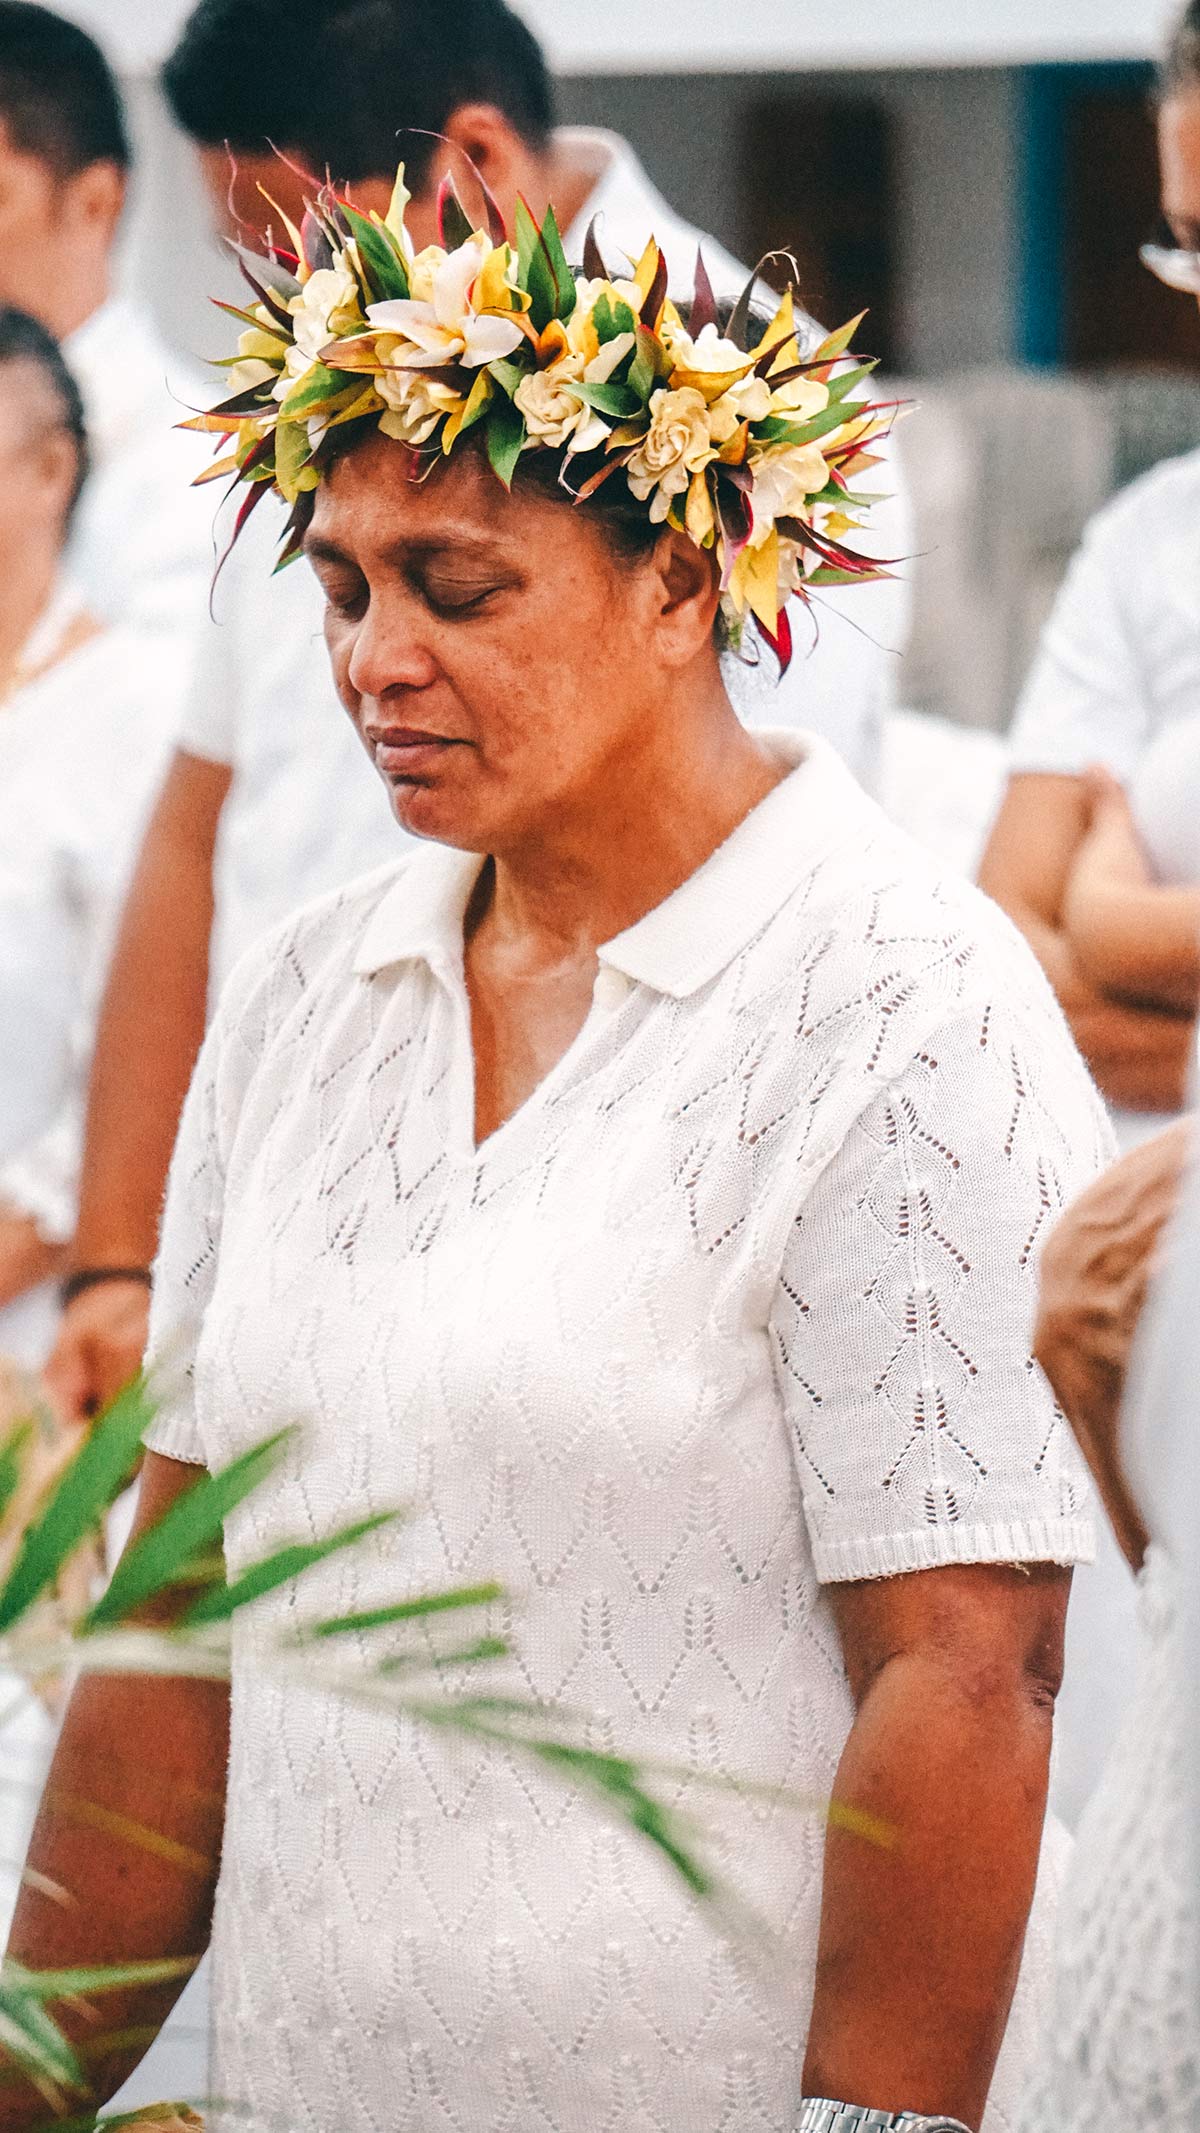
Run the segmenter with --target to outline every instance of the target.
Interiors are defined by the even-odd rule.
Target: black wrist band
[[[132,1282],[142,1284],[148,1289],[152,1286],[152,1275],[150,1269],[143,1267],[102,1266],[77,1270],[61,1283],[59,1293],[61,1306],[65,1310],[73,1301],[93,1288],[113,1282]]]

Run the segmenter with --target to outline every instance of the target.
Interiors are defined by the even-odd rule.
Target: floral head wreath
[[[717,556],[725,615],[735,642],[752,615],[785,667],[792,651],[786,604],[821,587],[864,583],[888,573],[845,543],[878,498],[853,486],[879,459],[870,448],[888,432],[896,409],[856,395],[874,366],[847,354],[859,320],[803,354],[790,289],[764,332],[752,326],[753,276],[723,332],[702,256],[687,324],[668,296],[667,263],[653,240],[629,276],[611,276],[590,230],[580,277],[569,268],[552,208],[539,228],[523,201],[517,208],[514,246],[485,187],[488,229],[474,229],[450,180],[439,193],[439,242],[416,254],[404,221],[409,200],[401,167],[387,216],[365,215],[326,185],[309,205],[300,231],[283,216],[291,250],[271,241],[264,255],[235,248],[256,301],[250,310],[220,305],[244,325],[236,356],[227,359],[229,397],[184,427],[216,432],[234,447],[200,478],[249,485],[233,538],[263,495],[273,490],[294,508],[280,564],[299,553],[306,495],[318,486],[332,454],[323,449],[334,428],[364,419],[432,461],[477,429],[492,469],[507,488],[523,454],[539,449],[559,454],[559,481],[580,504],[617,477],[653,523],[671,525]]]

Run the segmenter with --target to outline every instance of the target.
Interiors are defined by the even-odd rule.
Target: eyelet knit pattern
[[[490,1620],[514,1645],[485,1686],[570,1708],[589,1742],[656,1758],[731,1896],[720,1915],[690,1901],[659,1857],[545,1769],[439,1730],[279,1685],[260,1664],[263,1639],[296,1619],[297,1594],[277,1595],[238,1628],[227,1836],[215,1928],[215,2088],[266,2133],[788,2133],[797,2112],[820,1912],[822,1818],[853,1711],[824,1583],[957,1563],[1081,1559],[1091,1546],[1085,1483],[1066,1429],[1029,1355],[1038,1251],[1058,1208],[1091,1177],[1107,1145],[1101,1111],[1040,972],[1002,914],[893,831],[823,747],[791,737],[795,770],[677,895],[601,952],[596,1003],[579,1038],[529,1102],[477,1150],[460,922],[478,861],[426,850],[298,916],[241,964],[223,1000],[187,1106],[169,1192],[152,1345],[178,1382],[151,1440],[162,1453],[217,1466],[286,1420],[305,1424],[278,1477],[228,1522],[230,1572],[271,1544],[402,1502],[408,1521],[326,1566],[301,1598],[306,1616],[495,1577],[506,1589]],[[1052,1866],[1039,1901],[988,2133],[1016,2133],[1012,2110],[1047,1948]]]

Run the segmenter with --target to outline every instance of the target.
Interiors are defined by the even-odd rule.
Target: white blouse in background
[[[0,1151],[4,1198],[36,1217],[48,1236],[64,1238],[71,1234],[88,1065],[113,932],[148,812],[161,780],[172,738],[170,718],[160,700],[139,639],[124,629],[104,629],[59,657],[88,608],[78,589],[62,584],[28,643],[21,663],[33,678],[0,708]],[[45,1299],[0,1313],[0,1350],[38,1362],[48,1334]]]
[[[93,465],[70,538],[69,567],[99,617],[138,632],[146,658],[156,662],[159,695],[179,710],[190,682],[195,641],[206,617],[209,588],[217,556],[213,533],[214,491],[191,487],[211,458],[205,438],[177,428],[189,415],[214,401],[216,376],[181,364],[164,344],[148,311],[127,299],[111,298],[67,339],[63,351],[83,395]]]
[[[1107,1149],[1102,1113],[1039,968],[1002,913],[891,827],[821,741],[776,734],[789,775],[692,879],[601,952],[587,1024],[536,1093],[478,1149],[461,923],[479,860],[431,847],[300,914],[244,959],[222,1000],[190,1095],[169,1188],[151,1343],[171,1389],[149,1441],[163,1454],[216,1467],[297,1417],[303,1434],[278,1473],[227,1525],[231,1575],[267,1546],[402,1503],[409,1518],[238,1624],[227,1832],[214,1932],[215,2089],[266,2128],[386,2127],[389,2133],[791,2132],[813,1986],[824,1837],[820,1812],[705,1788],[704,1776],[789,1788],[800,1804],[827,1798],[853,1713],[824,1583],[959,1563],[1083,1559],[1093,1540],[1081,1465],[1029,1350],[1039,1249],[1058,1208],[1090,1179]],[[290,1691],[259,1667],[265,1637],[306,1617],[495,1578],[506,1590],[491,1616],[516,1651],[471,1684],[570,1707],[593,1745],[664,1759],[695,1775],[663,1783],[705,1832],[708,1855],[763,1929],[751,1963],[645,1845],[534,1764],[385,1714]],[[1054,1860],[1045,1870],[987,2133],[1018,2133],[1013,2110],[1048,1962]]]

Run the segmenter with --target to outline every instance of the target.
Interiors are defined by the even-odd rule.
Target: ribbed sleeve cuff
[[[185,1414],[166,1415],[159,1413],[144,1435],[143,1442],[146,1449],[185,1464],[205,1466],[207,1461],[199,1442],[191,1417]]]
[[[1065,1566],[1092,1562],[1096,1547],[1095,1529],[1090,1518],[920,1528],[910,1532],[873,1538],[813,1543],[817,1577],[822,1584],[885,1578],[954,1565],[1051,1562]]]

